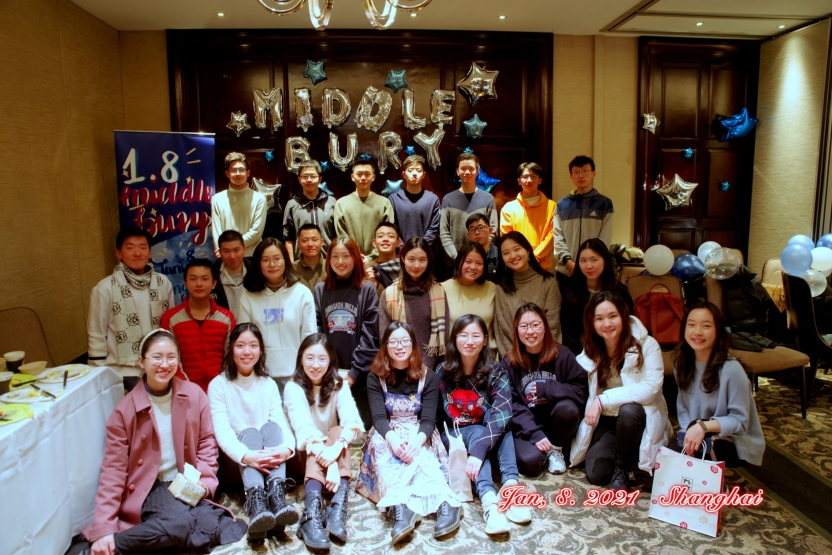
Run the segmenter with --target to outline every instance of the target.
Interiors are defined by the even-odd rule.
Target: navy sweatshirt
[[[390,201],[394,210],[396,224],[399,229],[401,240],[405,242],[413,237],[423,237],[428,244],[432,245],[439,235],[440,219],[440,201],[436,194],[429,191],[423,190],[415,196],[403,189],[389,196]]]

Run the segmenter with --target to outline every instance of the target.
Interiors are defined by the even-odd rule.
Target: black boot
[[[288,504],[285,499],[284,480],[280,479],[275,479],[267,481],[268,491],[268,500],[269,508],[274,515],[275,520],[274,525],[275,528],[294,524],[299,521],[300,515],[296,508]]]
[[[262,534],[273,527],[275,523],[275,516],[269,509],[264,488],[260,487],[253,487],[246,490],[246,498],[245,509],[249,517],[249,524],[248,533],[251,535],[257,535]]]
[[[452,507],[447,502],[443,502],[437,510],[436,515],[436,521],[434,531],[434,537],[437,538],[449,534],[459,527],[461,515],[461,507]]]
[[[630,471],[630,465],[626,463],[617,457],[615,458],[615,467],[613,471],[610,486],[609,486],[611,490],[623,490],[628,491],[630,487],[629,475]]]
[[[411,510],[404,505],[400,504],[389,508],[388,510],[395,520],[391,532],[392,544],[395,545],[414,531],[417,520],[417,515]]]
[[[331,548],[331,544],[324,526],[324,503],[320,492],[315,491],[310,493],[306,498],[305,502],[305,506],[298,530],[298,536],[310,550],[322,550]]]
[[[341,485],[337,493],[333,496],[329,506],[326,510],[326,529],[328,533],[341,542],[347,542],[346,522],[347,516],[347,501],[349,488]]]

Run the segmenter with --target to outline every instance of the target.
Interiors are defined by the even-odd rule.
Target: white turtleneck
[[[175,449],[174,450],[171,416],[171,405],[173,393],[172,386],[166,394],[159,396],[154,394],[148,390],[148,395],[150,399],[159,435],[161,451],[161,458],[157,478],[161,481],[171,481],[175,479],[178,472]]]

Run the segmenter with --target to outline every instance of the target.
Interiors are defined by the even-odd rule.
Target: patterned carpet
[[[389,543],[390,522],[365,498],[353,495],[350,500],[349,541],[343,546],[333,546],[332,553],[357,554],[395,553],[453,553],[459,555],[490,553],[549,555],[553,553],[614,555],[744,554],[827,554],[832,552],[832,544],[771,498],[757,508],[726,508],[722,514],[722,532],[718,538],[712,538],[649,518],[647,512],[649,501],[649,480],[636,506],[627,508],[598,508],[581,506],[588,487],[583,469],[572,469],[563,476],[544,475],[537,479],[521,481],[529,488],[543,493],[550,504],[541,511],[534,510],[534,520],[527,526],[513,525],[508,537],[489,538],[485,533],[479,501],[467,505],[461,527],[456,533],[440,541],[432,537],[434,518],[425,518],[411,540],[393,549]],[[789,452],[821,475],[832,480],[832,392],[832,376],[819,376],[808,420],[801,420],[797,391],[772,378],[761,378],[756,399],[767,440]],[[303,553],[308,551],[296,535],[296,526],[291,526],[285,535],[269,538],[260,546],[250,546],[246,539],[215,549],[214,554],[283,553]],[[563,485],[572,487],[578,504],[573,507],[558,507],[550,503]],[[739,474],[730,470],[726,474],[726,484],[739,486],[747,492],[757,488]],[[223,494],[220,501],[241,516],[242,499],[238,496]],[[302,507],[302,489],[298,488],[287,497],[298,507]],[[359,447],[353,446],[353,468],[357,467]]]

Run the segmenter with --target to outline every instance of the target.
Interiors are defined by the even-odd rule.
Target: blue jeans
[[[516,460],[513,435],[510,430],[506,430],[498,442],[496,448],[491,450],[483,462],[474,485],[477,495],[481,498],[488,492],[496,492],[492,477],[492,458],[496,463],[500,472],[502,482],[509,480],[518,480],[519,474]],[[465,446],[468,447],[482,437],[487,435],[488,429],[481,425],[473,424],[459,428]],[[447,450],[449,446],[449,441],[444,431],[440,436]]]

